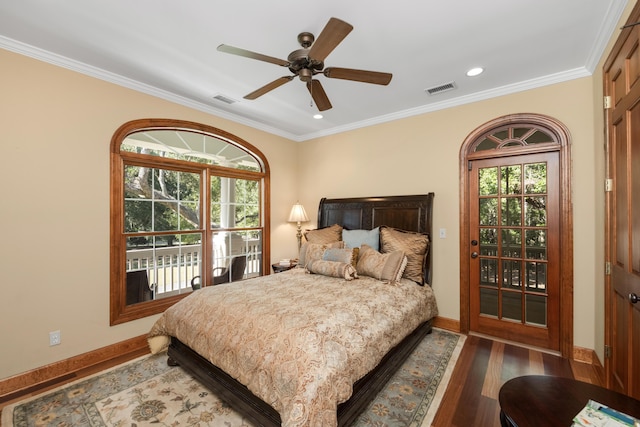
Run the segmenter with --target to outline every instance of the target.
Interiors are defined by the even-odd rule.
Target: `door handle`
[[[471,257],[473,258],[477,258],[478,257],[478,253],[474,251],[474,252],[471,253]]]
[[[639,301],[638,295],[634,293],[630,293],[628,296],[630,303],[635,304]]]

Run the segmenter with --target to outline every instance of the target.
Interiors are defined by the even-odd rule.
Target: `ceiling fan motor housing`
[[[323,61],[318,61],[314,60],[308,56],[309,49],[300,49],[290,53],[288,57],[289,65],[289,70],[293,73],[299,76],[302,81],[310,81],[313,75],[321,71],[324,67]]]

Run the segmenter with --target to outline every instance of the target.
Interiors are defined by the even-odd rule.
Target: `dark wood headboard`
[[[358,229],[365,229],[369,230],[383,225],[409,231],[413,231],[428,234],[430,243],[425,262],[425,283],[431,284],[432,274],[432,254],[433,250],[432,217],[434,192],[418,195],[354,198],[346,198],[332,199],[322,198],[319,205],[318,220],[318,229],[335,224],[339,224],[345,228],[353,230]]]

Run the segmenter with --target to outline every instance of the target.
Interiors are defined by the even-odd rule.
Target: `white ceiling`
[[[285,137],[299,141],[586,76],[592,74],[611,36],[618,31],[617,24],[628,0],[331,0],[313,1],[275,0],[185,0],[6,0],[0,2],[0,47],[185,105]],[[317,111],[303,82],[296,79],[250,102],[242,97],[278,77],[290,75],[288,68],[217,51],[217,45],[226,44],[286,60],[289,53],[299,48],[296,35],[306,30],[317,37],[331,16],[352,24],[354,29],[325,60],[325,67],[343,67],[393,73],[393,79],[387,87],[318,76],[333,106],[320,121],[311,117]],[[456,89],[429,96],[426,89],[454,82]],[[471,79],[464,73],[473,66],[485,67],[485,73]],[[213,98],[218,94],[238,102],[228,105]]]

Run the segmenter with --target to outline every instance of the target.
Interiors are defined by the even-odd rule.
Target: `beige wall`
[[[300,152],[300,162],[305,164],[305,159],[312,159],[300,172],[301,203],[312,206],[321,196],[379,196],[395,194],[417,194],[431,191],[435,192],[434,209],[434,229],[446,228],[447,238],[434,238],[434,287],[442,316],[459,320],[459,150],[467,135],[482,124],[497,117],[513,113],[537,113],[552,116],[566,125],[571,132],[574,182],[573,194],[574,210],[580,214],[574,216],[576,253],[575,284],[575,306],[580,308],[575,315],[575,345],[594,349],[594,289],[596,285],[596,267],[603,263],[596,258],[595,248],[603,244],[595,239],[595,230],[603,226],[596,221],[596,191],[603,190],[594,177],[595,150],[602,148],[602,140],[594,137],[593,126],[594,110],[592,78],[583,78],[568,82],[380,125],[303,143]]]
[[[16,54],[0,49],[0,180],[2,187],[0,218],[0,281],[0,379],[146,333],[155,317],[148,318],[113,327],[109,327],[109,146],[112,135],[121,124],[133,119],[152,117],[189,120],[208,124],[228,131],[250,142],[265,154],[271,167],[272,189],[272,257],[277,260],[296,251],[295,227],[285,222],[296,195],[296,157],[297,143],[263,132]],[[55,330],[61,330],[62,345],[49,347],[48,333]]]
[[[434,285],[442,316],[459,320],[459,148],[466,136],[479,125],[502,115],[524,112],[546,114],[562,121],[570,130],[572,139],[575,248],[574,340],[577,346],[596,350],[601,360],[604,341],[603,273],[604,253],[604,171],[601,67],[590,77],[300,143],[295,143],[254,129],[0,49],[0,113],[1,133],[0,180],[2,184],[0,266],[2,296],[0,300],[0,379],[146,333],[156,316],[113,327],[109,324],[109,142],[115,130],[126,121],[150,116],[198,121],[224,129],[254,144],[270,161],[272,182],[272,260],[296,256],[295,227],[285,222],[292,203],[299,199],[315,223],[319,198],[425,193],[435,191],[434,228],[446,228],[447,238],[434,241]],[[48,333],[56,329],[62,332],[62,345],[49,348]],[[622,22],[631,11],[630,3]]]

